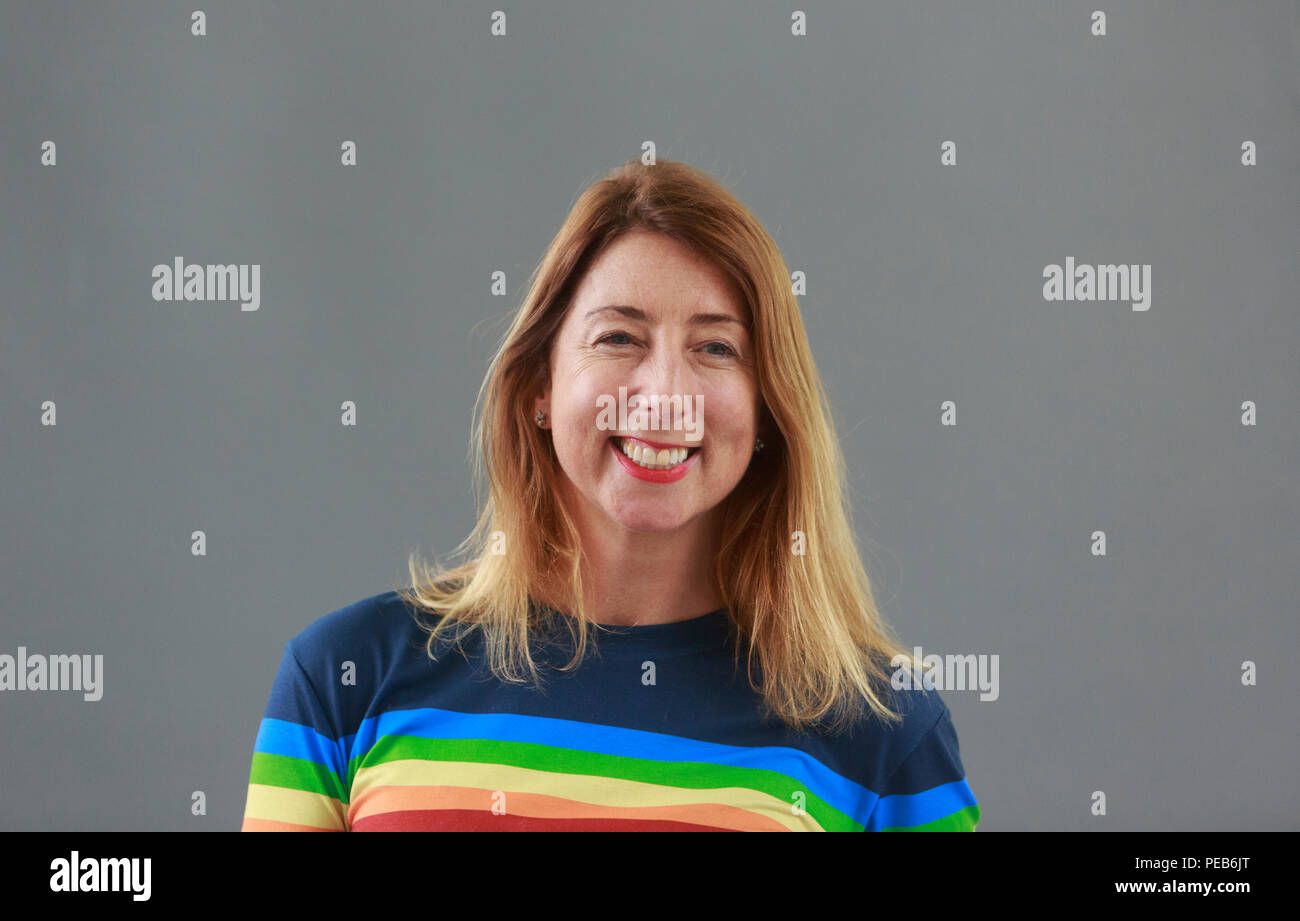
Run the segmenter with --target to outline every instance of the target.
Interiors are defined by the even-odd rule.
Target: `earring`
[[[535,421],[538,427],[543,427],[545,422],[546,415],[542,410],[538,410],[535,416]]]
[[[761,439],[756,438],[754,446],[754,453],[758,453],[762,451],[764,444]]]

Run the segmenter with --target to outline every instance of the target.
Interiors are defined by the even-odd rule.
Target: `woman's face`
[[[759,400],[743,299],[728,276],[674,240],[658,234],[634,231],[619,238],[605,250],[579,285],[552,347],[549,381],[535,407],[545,411],[569,496],[580,503],[579,521],[598,511],[631,532],[667,532],[684,528],[718,505],[740,481],[752,459],[759,414]],[[636,419],[638,400],[648,409],[652,398],[658,398],[659,418]],[[648,454],[668,446],[691,449],[684,462],[673,464],[681,454]],[[626,416],[620,414],[620,388],[625,388]]]

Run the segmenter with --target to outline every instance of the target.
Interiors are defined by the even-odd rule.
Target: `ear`
[[[547,425],[542,427],[549,427],[550,414],[550,385],[548,381],[543,386],[540,392],[535,398],[533,410],[531,416],[535,418],[538,411],[545,413],[548,421]]]

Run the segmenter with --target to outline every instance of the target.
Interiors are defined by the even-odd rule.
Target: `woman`
[[[938,695],[899,681],[892,662],[916,669],[877,611],[843,502],[844,465],[784,262],[758,221],[716,181],[691,167],[664,160],[647,167],[634,159],[585,190],[549,248],[483,383],[475,435],[488,495],[459,567],[435,573],[412,557],[411,586],[366,599],[318,620],[288,643],[255,746],[244,830],[974,830],[981,813],[966,780],[950,715]]]

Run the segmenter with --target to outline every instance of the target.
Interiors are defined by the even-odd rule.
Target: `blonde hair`
[[[855,542],[846,495],[846,468],[783,257],[757,219],[716,180],[692,166],[662,159],[647,167],[634,158],[593,183],[580,195],[531,277],[528,290],[487,371],[476,402],[473,447],[479,518],[473,532],[457,547],[460,565],[432,570],[413,554],[408,562],[412,585],[397,590],[418,612],[440,615],[428,631],[427,652],[455,626],[455,643],[475,629],[482,631],[486,661],[500,681],[542,681],[529,641],[549,614],[535,603],[563,612],[576,646],[567,671],[585,658],[589,621],[583,603],[581,540],[560,499],[558,457],[532,418],[533,402],[549,374],[550,349],[578,283],[607,246],[627,232],[661,233],[709,259],[737,283],[748,305],[756,380],[763,405],[760,429],[765,445],[722,506],[722,541],[712,565],[716,587],[741,638],[735,657],[747,646],[747,675],[768,711],[796,729],[844,729],[864,706],[887,724],[902,720],[887,704],[888,664],[900,660],[916,667],[879,613]],[[795,531],[804,534],[806,554],[791,552]],[[753,681],[757,660],[762,686]]]

